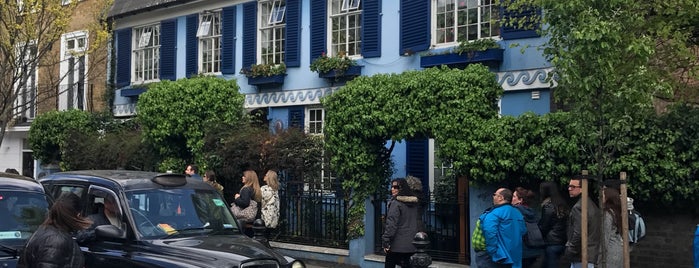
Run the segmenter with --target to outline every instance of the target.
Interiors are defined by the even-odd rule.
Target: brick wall
[[[665,212],[645,212],[641,211],[646,225],[646,237],[634,247],[631,253],[631,267],[637,268],[652,267],[685,267],[689,268],[693,267],[693,243],[696,227],[699,222],[699,215],[683,214],[672,214]]]

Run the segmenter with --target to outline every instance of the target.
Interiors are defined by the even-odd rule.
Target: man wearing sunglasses
[[[581,237],[582,213],[582,179],[574,177],[570,181],[568,185],[569,196],[577,201],[573,207],[569,215],[567,233],[567,240],[565,252],[562,258],[571,261],[571,268],[582,268],[582,241]],[[587,224],[588,228],[587,239],[587,267],[593,268],[597,262],[597,257],[599,250],[599,236],[601,228],[599,221],[601,212],[598,207],[588,195],[586,202],[588,202],[587,209]]]

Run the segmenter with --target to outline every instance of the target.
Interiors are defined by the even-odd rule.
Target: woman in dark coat
[[[542,267],[545,268],[553,268],[558,267],[558,262],[564,251],[567,238],[567,232],[566,232],[568,216],[571,210],[561,195],[557,184],[553,182],[543,182],[540,186],[540,193],[542,200],[542,216],[539,222],[539,227],[546,244],[544,261]]]
[[[29,268],[38,267],[57,267],[80,268],[84,267],[84,258],[79,246],[72,237],[71,233],[88,228],[92,223],[80,215],[80,198],[76,195],[72,193],[63,193],[56,201],[51,208],[46,219],[39,228],[30,238],[18,262],[18,267],[25,267]]]
[[[382,246],[386,254],[385,263],[385,267],[392,268],[399,264],[402,267],[410,267],[410,257],[416,252],[416,248],[412,244],[413,239],[418,230],[416,218],[418,211],[418,198],[412,194],[410,187],[405,179],[394,179],[391,183],[391,191],[392,197],[388,204],[385,226],[384,232],[382,236]]]

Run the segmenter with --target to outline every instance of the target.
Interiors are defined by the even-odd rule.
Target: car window
[[[238,226],[225,203],[217,192],[210,190],[176,189],[152,189],[127,192],[126,194],[129,204],[128,212],[133,218],[137,229],[145,238],[160,237],[175,235],[199,234],[203,232],[237,230]]]
[[[85,187],[81,186],[64,185],[59,187],[60,191],[55,195],[56,198],[60,196],[62,194],[66,192],[71,192],[75,194],[81,198]]]
[[[93,221],[93,226],[110,224],[122,229],[124,228],[122,218],[123,213],[116,194],[110,190],[101,186],[91,185],[88,190],[86,210],[89,219]]]
[[[49,208],[49,202],[46,195],[42,193],[13,191],[0,191],[0,243],[4,245],[23,245],[24,243],[43,222]],[[5,253],[0,252],[0,255]]]

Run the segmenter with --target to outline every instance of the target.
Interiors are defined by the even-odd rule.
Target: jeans
[[[545,249],[545,255],[543,261],[542,267],[545,268],[555,268],[559,267],[558,265],[560,258],[565,250],[565,246],[563,245],[547,245]]]
[[[415,253],[405,253],[389,252],[386,254],[384,266],[386,268],[393,268],[397,266],[395,265],[399,265],[402,267],[406,268],[410,267],[410,257]]]
[[[574,262],[576,263],[571,263],[570,268],[581,268],[583,267],[581,262]],[[596,266],[592,263],[587,263],[587,268],[593,268]]]
[[[500,264],[493,262],[491,257],[488,255],[486,251],[476,251],[476,267],[479,268],[508,268],[513,266],[510,264]]]

